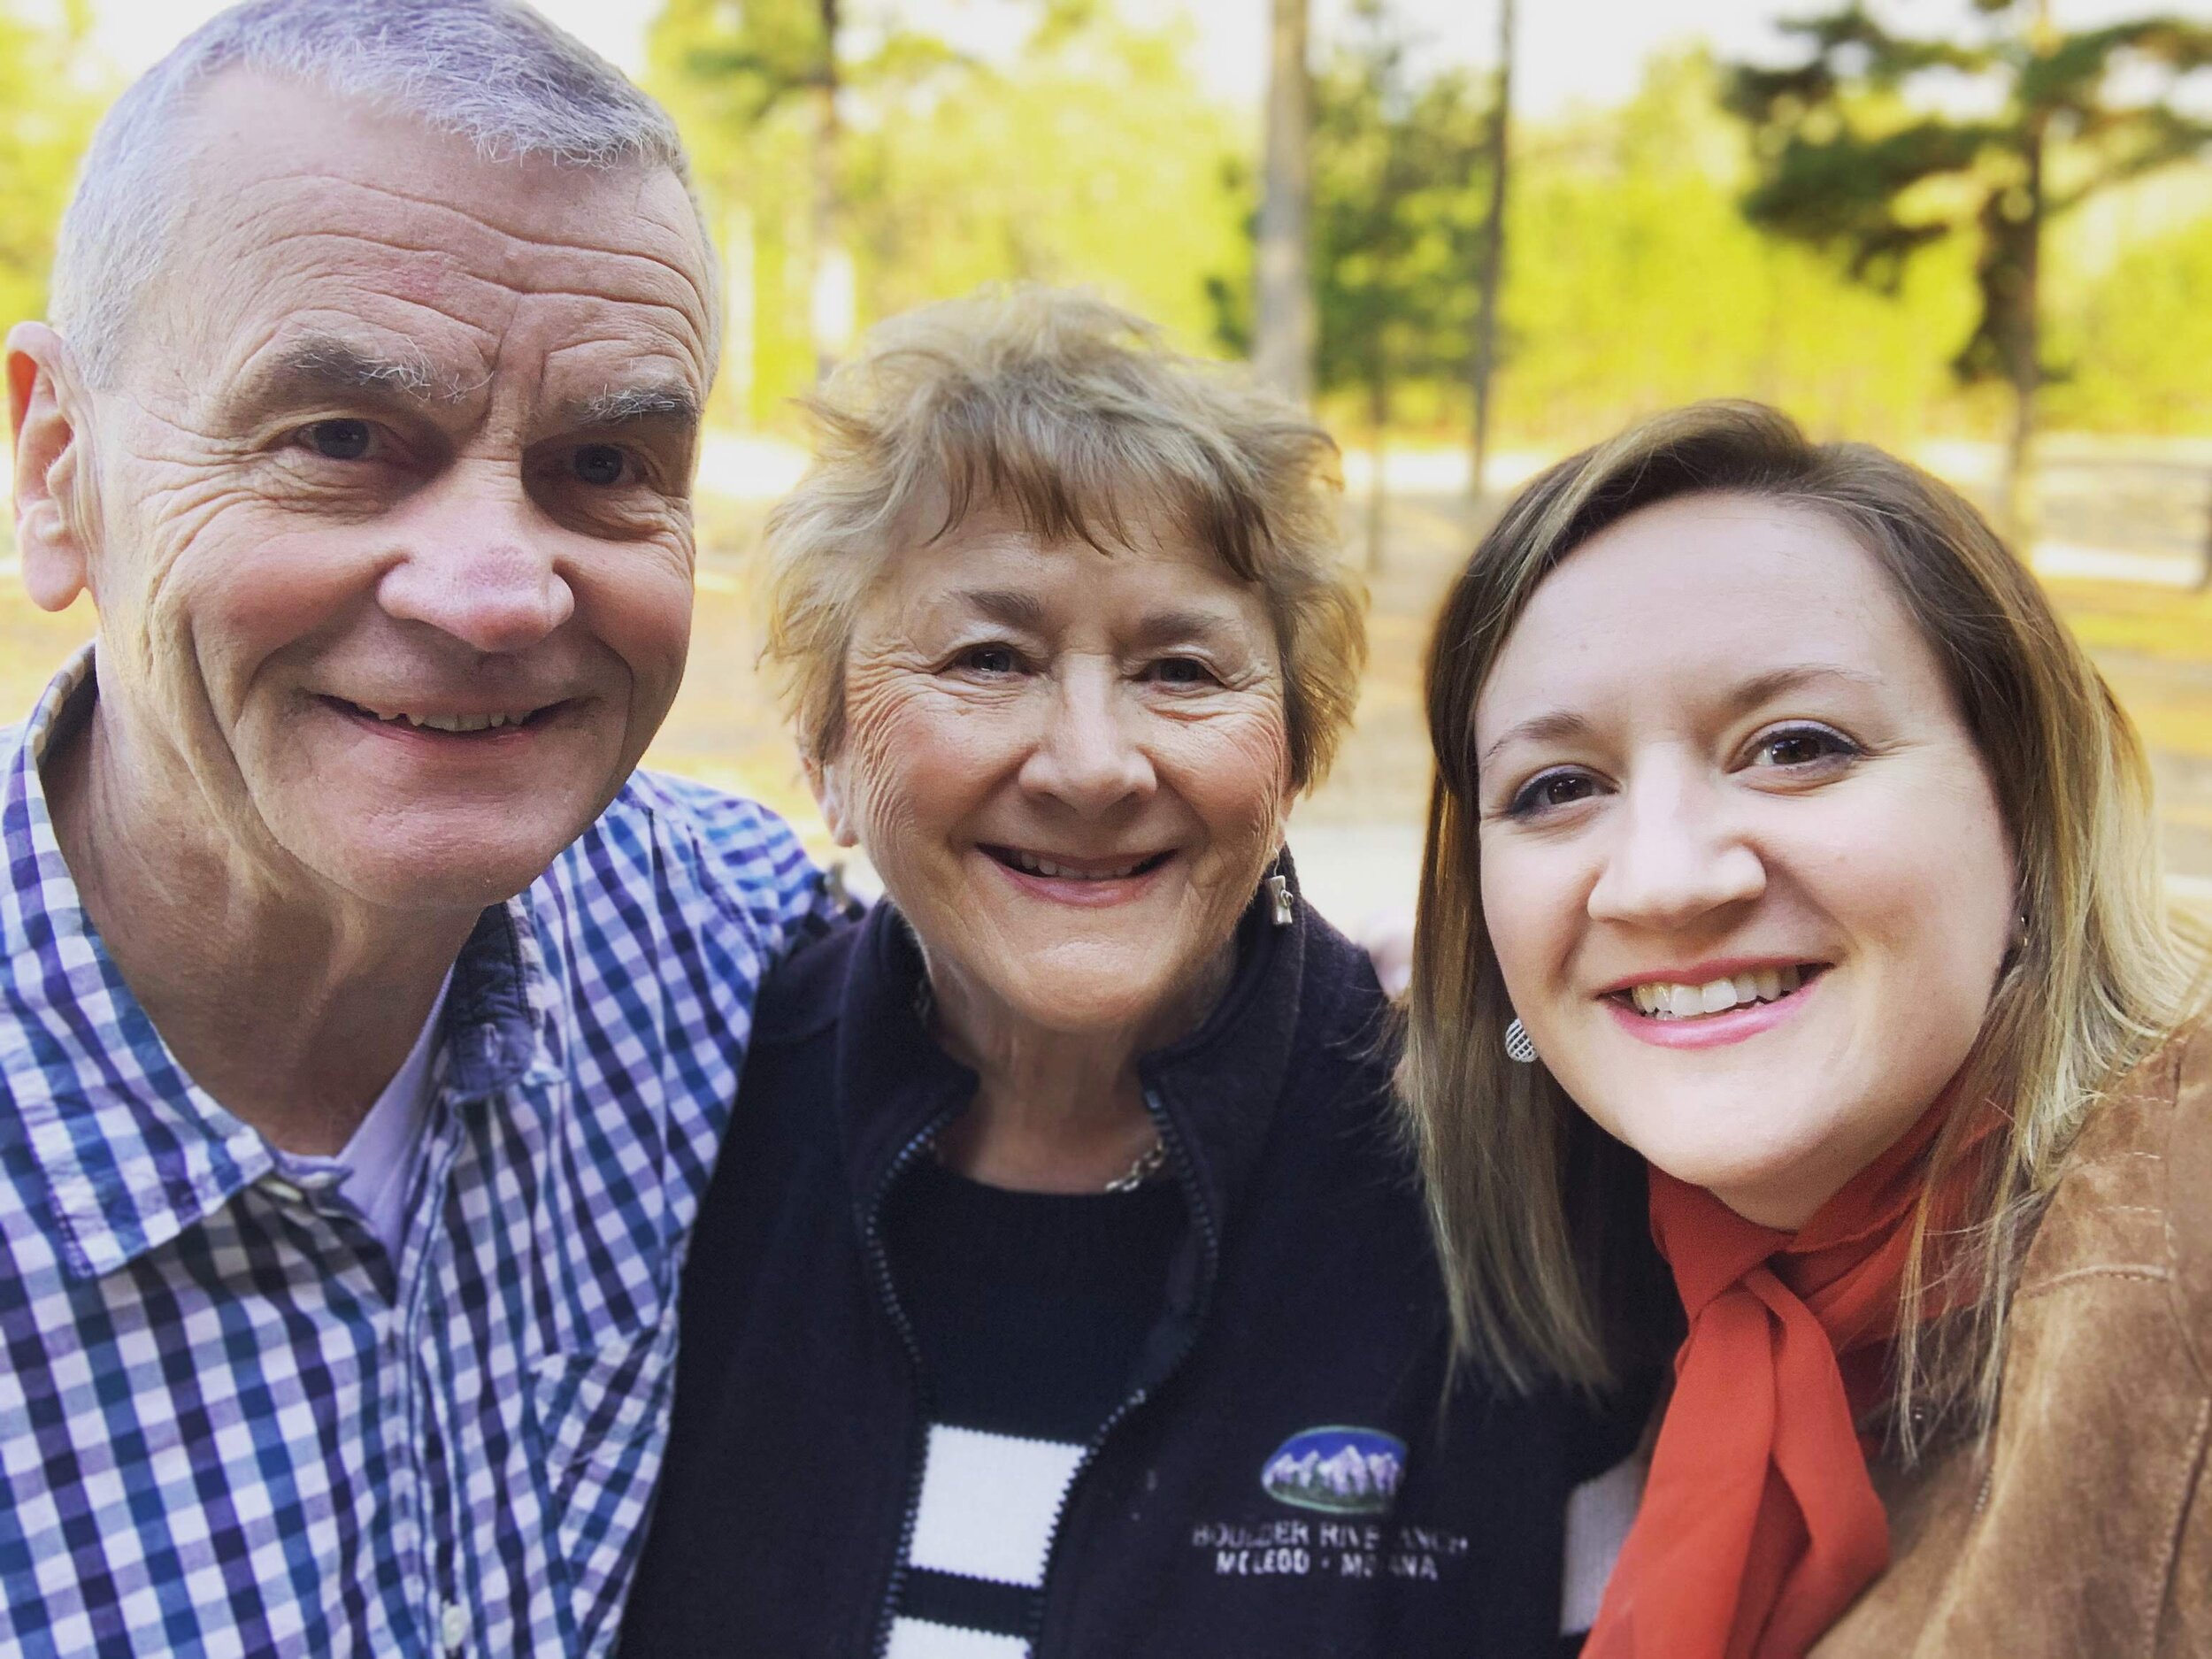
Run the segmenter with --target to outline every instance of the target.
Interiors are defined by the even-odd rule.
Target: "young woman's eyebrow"
[[[1488,765],[1502,750],[1517,741],[1551,742],[1588,736],[1593,726],[1586,717],[1568,710],[1550,710],[1521,720],[1509,726],[1482,750],[1478,761],[1478,771]]]
[[[1883,682],[1880,676],[1861,669],[1833,664],[1810,663],[1774,669],[1741,681],[1728,695],[1728,701],[1736,706],[1751,707],[1765,703],[1789,693],[1830,681],[1839,681],[1855,687],[1866,688],[1878,687]]]
[[[1839,682],[1856,687],[1876,688],[1883,683],[1880,675],[1838,664],[1813,663],[1784,666],[1751,676],[1723,692],[1716,701],[1729,708],[1753,708],[1790,693],[1830,682]],[[1588,736],[1593,726],[1586,717],[1566,710],[1551,710],[1527,718],[1509,727],[1481,751],[1478,767],[1489,764],[1499,752],[1516,741],[1552,742]]]

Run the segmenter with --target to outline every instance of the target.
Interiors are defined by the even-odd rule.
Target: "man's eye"
[[[301,431],[300,437],[303,444],[323,457],[338,461],[354,461],[365,457],[373,445],[373,431],[368,421],[354,419],[334,419],[313,422]]]
[[[627,481],[630,469],[628,455],[618,446],[604,444],[588,444],[580,447],[572,457],[571,468],[574,477],[582,483],[598,488],[612,487]]]
[[[1543,772],[1523,786],[1513,797],[1507,810],[1513,817],[1529,817],[1577,803],[1596,794],[1596,781],[1585,772],[1568,771]]]
[[[1762,736],[1755,746],[1751,764],[1756,768],[1801,769],[1854,757],[1860,752],[1858,746],[1839,733],[1824,726],[1804,725],[1778,728]]]

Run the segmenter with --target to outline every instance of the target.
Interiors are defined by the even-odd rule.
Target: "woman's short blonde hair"
[[[770,517],[765,534],[769,659],[803,751],[818,759],[834,755],[842,734],[844,670],[856,614],[877,572],[901,549],[935,542],[982,508],[1008,510],[1046,541],[1081,541],[1109,553],[1164,521],[1217,556],[1232,575],[1263,590],[1282,657],[1293,787],[1318,783],[1350,718],[1365,657],[1364,593],[1339,557],[1337,450],[1326,433],[1301,413],[1217,367],[1171,352],[1141,319],[1082,294],[1026,287],[924,307],[872,330],[860,352],[803,402],[818,432],[812,466]]]
[[[1863,444],[1811,444],[1782,413],[1752,403],[1711,403],[1660,415],[1554,467],[1529,486],[1481,541],[1448,599],[1430,652],[1425,695],[1439,772],[1432,793],[1402,1086],[1422,1148],[1462,1346],[1525,1383],[1549,1376],[1594,1385],[1664,1353],[1674,1303],[1663,1279],[1654,1286],[1642,1160],[1598,1130],[1540,1066],[1512,1064],[1502,1047],[1510,1008],[1481,912],[1474,709],[1493,664],[1539,585],[1565,558],[1607,527],[1658,502],[1713,492],[1773,498],[1828,515],[1877,557],[1932,651],[1992,777],[2015,849],[2024,938],[2006,964],[1959,1084],[1962,1101],[1997,1102],[2006,1129],[1970,1145],[1970,1113],[1955,1114],[1930,1154],[1929,1187],[1963,1163],[1978,1193],[1964,1233],[1935,1233],[1923,1200],[1902,1309],[1922,1309],[1939,1274],[1954,1318],[1901,1317],[1894,1425],[1908,1455],[1939,1423],[1985,1424],[1994,1405],[2005,1319],[2018,1256],[2081,1125],[2105,1089],[2195,1007],[2193,966],[2164,914],[2147,766],[2130,722],[2035,580],[1958,493],[1907,464]]]

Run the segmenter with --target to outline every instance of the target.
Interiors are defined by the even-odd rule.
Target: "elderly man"
[[[124,96],[96,139],[65,227],[52,325],[22,324],[7,339],[21,567],[38,603],[93,596],[98,634],[0,753],[8,874],[0,1057],[0,1650],[35,1654],[596,1654],[610,1645],[666,1426],[674,1273],[729,1105],[759,974],[820,902],[789,833],[749,805],[632,772],[678,687],[692,597],[688,482],[716,342],[711,265],[667,118],[606,65],[502,0],[260,0],[217,18]]]

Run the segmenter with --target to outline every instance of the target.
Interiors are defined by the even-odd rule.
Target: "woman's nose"
[[[1762,895],[1766,883],[1763,862],[1709,790],[1687,781],[1672,781],[1629,791],[1603,865],[1586,902],[1591,918],[1649,928],[1683,926]]]
[[[1055,678],[1042,727],[1021,769],[1022,787],[1084,811],[1099,811],[1150,793],[1157,781],[1148,756],[1130,730],[1127,710],[1123,707],[1119,672],[1111,665],[1084,661],[1072,664]]]

